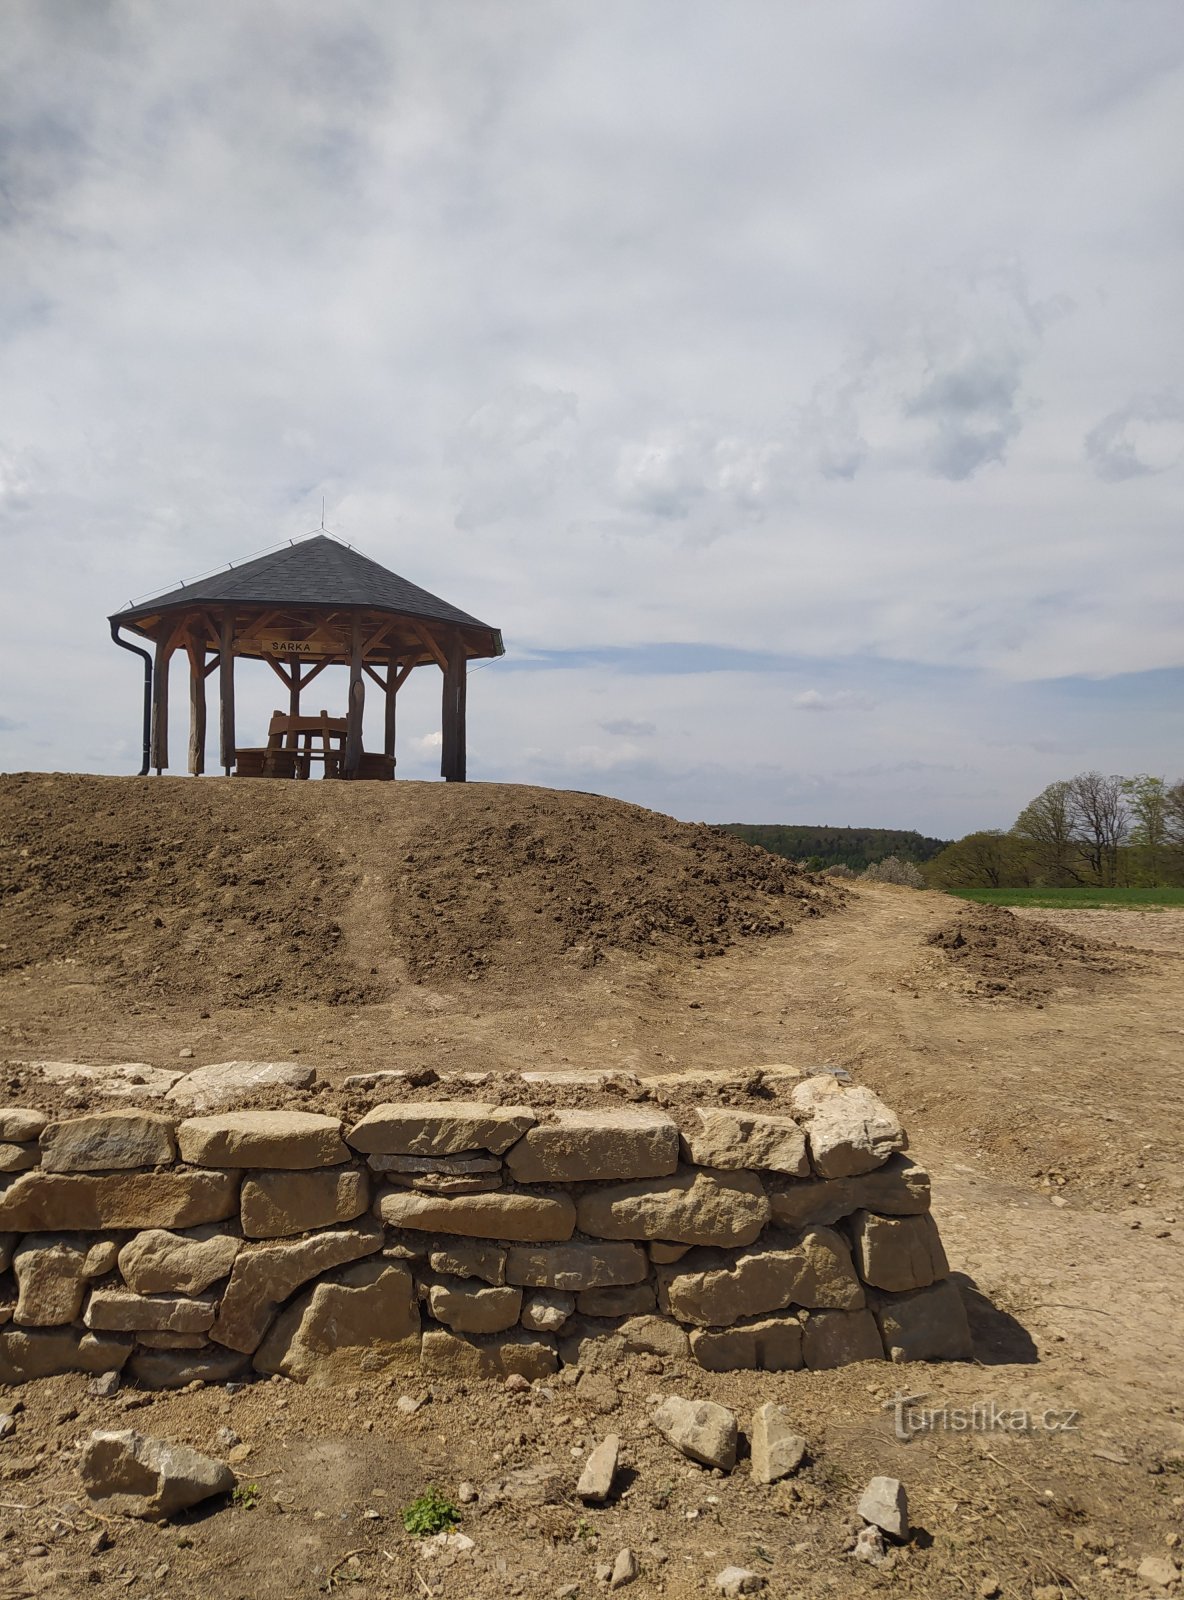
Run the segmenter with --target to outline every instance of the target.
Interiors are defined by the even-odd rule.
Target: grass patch
[[[419,1497],[402,1511],[402,1519],[405,1530],[414,1537],[431,1536],[451,1529],[460,1521],[460,1513],[455,1504],[430,1485]]]
[[[1184,907],[1184,887],[1094,888],[1043,888],[957,889],[947,891],[955,897],[978,903],[1009,907],[1026,907],[1073,910],[1122,908],[1156,910],[1173,907]]]

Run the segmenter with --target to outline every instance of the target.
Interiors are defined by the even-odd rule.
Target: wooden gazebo
[[[397,693],[414,667],[436,665],[443,673],[441,776],[460,782],[466,777],[466,678],[468,661],[503,654],[501,633],[327,535],[319,534],[120,611],[109,618],[113,640],[145,658],[145,742],[143,772],[168,768],[168,666],[174,651],[185,649],[190,667],[189,772],[203,773],[206,730],[206,679],[218,669],[220,760],[224,773],[307,776],[318,727],[326,775],[390,777],[394,770]],[[274,716],[266,750],[236,746],[234,663],[240,657],[266,662],[288,691],[288,711]],[[348,666],[349,684],[345,718],[301,717],[301,694],[329,665]],[[363,751],[362,729],[366,677],[378,687],[386,701],[383,755]],[[154,644],[152,655],[119,636],[123,628]]]

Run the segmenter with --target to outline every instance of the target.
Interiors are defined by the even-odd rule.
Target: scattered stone
[[[377,1199],[372,1210],[382,1221],[396,1228],[458,1234],[487,1239],[530,1242],[560,1241],[569,1239],[575,1227],[576,1205],[568,1194],[551,1195],[503,1192],[460,1196],[437,1196],[409,1191],[386,1192]]]
[[[290,1236],[355,1220],[367,1210],[370,1202],[370,1181],[365,1169],[351,1168],[343,1170],[304,1171],[256,1171],[244,1180],[241,1192],[241,1221],[243,1232],[248,1238],[276,1238]]]
[[[714,1586],[727,1597],[732,1597],[757,1592],[765,1587],[765,1579],[755,1571],[737,1566],[728,1566],[716,1575]]]
[[[526,1107],[502,1107],[482,1102],[455,1101],[376,1105],[347,1135],[349,1145],[366,1154],[441,1156],[466,1154],[479,1149],[499,1157],[535,1123],[535,1114]]]
[[[801,1322],[795,1315],[783,1314],[772,1317],[747,1319],[728,1328],[695,1329],[690,1336],[690,1350],[701,1367],[713,1371],[757,1370],[772,1371],[799,1370],[803,1365]]]
[[[753,1243],[771,1216],[770,1206],[759,1178],[753,1172],[718,1173],[711,1170],[683,1167],[671,1177],[611,1185],[585,1191],[578,1201],[579,1230],[598,1238],[672,1241],[695,1245],[746,1246]]]
[[[544,1463],[530,1467],[515,1469],[489,1481],[481,1489],[479,1497],[481,1506],[488,1506],[509,1503],[525,1506],[540,1506],[564,1503],[568,1492],[568,1482],[558,1470]]]
[[[316,1113],[284,1110],[226,1112],[189,1118],[178,1125],[177,1140],[182,1160],[194,1165],[221,1168],[258,1167],[303,1170],[339,1165],[349,1160],[350,1153],[342,1139],[340,1119]]]
[[[178,1070],[156,1068],[145,1063],[125,1063],[98,1067],[77,1063],[55,1062],[34,1062],[29,1064],[48,1082],[58,1085],[69,1086],[84,1083],[90,1089],[111,1098],[133,1099],[162,1098],[184,1075]]]
[[[406,1266],[380,1259],[358,1262],[321,1279],[281,1313],[254,1356],[255,1369],[323,1385],[343,1382],[360,1376],[417,1370],[420,1351],[420,1320],[412,1277]]]
[[[535,1249],[510,1248],[506,1261],[506,1280],[513,1284],[575,1292],[641,1283],[648,1275],[646,1252],[636,1245],[581,1241],[568,1244]]]
[[[610,1590],[626,1586],[638,1578],[639,1568],[636,1556],[629,1548],[622,1548],[617,1555],[612,1567],[609,1579]]]
[[[724,1407],[708,1401],[695,1401],[676,1396],[668,1396],[653,1413],[654,1424],[669,1442],[689,1458],[703,1465],[729,1471],[735,1466],[738,1435],[737,1421],[733,1413]]]
[[[673,1173],[678,1165],[679,1135],[673,1119],[656,1111],[632,1109],[599,1109],[591,1111],[562,1109],[552,1112],[548,1121],[529,1128],[507,1154],[505,1163],[511,1176],[520,1183],[593,1181],[662,1177]]]
[[[202,1455],[186,1446],[152,1438],[130,1430],[94,1431],[81,1456],[80,1473],[85,1490],[91,1498],[104,1501],[111,1510],[143,1519],[162,1520],[218,1494],[229,1492],[234,1483],[234,1475],[227,1463]]]
[[[874,1308],[885,1351],[891,1361],[969,1360],[973,1354],[973,1343],[965,1306],[955,1285],[947,1279],[930,1287],[890,1299],[878,1300]]]
[[[466,1480],[462,1480],[457,1486],[457,1500],[459,1504],[470,1504],[476,1501],[478,1497],[474,1485]]]
[[[381,1251],[384,1241],[383,1229],[365,1219],[353,1228],[323,1231],[298,1241],[245,1247],[237,1257],[211,1333],[212,1340],[247,1354],[255,1350],[280,1306],[302,1285],[325,1272]]]
[[[825,1180],[860,1175],[881,1166],[891,1155],[907,1148],[907,1138],[898,1118],[868,1087],[843,1087],[828,1073],[805,1080],[791,1091],[791,1102],[796,1113],[806,1122],[811,1162],[817,1174]]]
[[[530,1381],[521,1373],[516,1371],[511,1373],[506,1377],[503,1387],[509,1393],[523,1394],[530,1392]]]
[[[316,1077],[315,1068],[292,1062],[269,1063],[245,1061],[231,1061],[200,1067],[184,1075],[170,1074],[174,1080],[165,1098],[180,1103],[196,1113],[211,1111],[267,1089],[278,1088],[304,1089],[312,1085]]]
[[[896,1541],[906,1541],[909,1536],[908,1505],[905,1487],[898,1479],[886,1476],[875,1476],[869,1482],[858,1503],[857,1514],[865,1521]]]
[[[47,1172],[90,1172],[153,1167],[171,1163],[175,1158],[174,1119],[159,1113],[139,1110],[117,1110],[48,1123],[40,1135],[41,1169]]]
[[[585,1502],[602,1503],[609,1497],[617,1468],[620,1448],[620,1436],[614,1433],[608,1435],[589,1455],[577,1484],[576,1494]]]
[[[137,1234],[120,1249],[118,1256],[119,1269],[129,1288],[140,1294],[171,1293],[198,1294],[229,1273],[242,1245],[242,1240],[214,1225],[207,1225],[183,1234],[154,1227]]]
[[[694,1110],[692,1126],[682,1135],[686,1158],[692,1163],[722,1170],[767,1170],[802,1178],[810,1176],[805,1134],[792,1116],[750,1112],[727,1107],[699,1107]]]
[[[770,1402],[759,1406],[753,1417],[750,1437],[753,1481],[769,1484],[792,1475],[802,1463],[806,1449],[806,1439],[794,1429],[786,1407]]]
[[[130,1171],[90,1175],[47,1173],[35,1170],[0,1183],[0,1229],[28,1232],[72,1229],[100,1231],[108,1229],[179,1228],[223,1220],[238,1210],[238,1178],[234,1173],[209,1171],[165,1172]]]
[[[948,1264],[936,1224],[929,1213],[903,1217],[886,1217],[862,1209],[853,1215],[850,1223],[854,1254],[862,1280],[867,1284],[887,1292],[904,1292],[925,1287],[947,1276]]]
[[[884,1350],[875,1319],[868,1310],[849,1312],[823,1310],[804,1314],[802,1321],[802,1348],[805,1365],[811,1370],[827,1370],[866,1360],[884,1360]]]
[[[884,1565],[891,1561],[891,1555],[886,1546],[884,1536],[878,1527],[867,1525],[860,1530],[856,1537],[852,1552],[856,1560],[876,1566]]]
[[[912,1215],[928,1211],[930,1204],[930,1180],[928,1172],[906,1156],[894,1155],[882,1166],[870,1172],[851,1177],[828,1180],[819,1179],[794,1182],[771,1177],[765,1181],[774,1223],[790,1232],[798,1232],[810,1227],[831,1224],[861,1209],[884,1215]]]
[[[16,1425],[15,1416],[11,1413],[0,1414],[0,1441],[12,1437],[16,1430]]]
[[[695,1250],[677,1264],[657,1269],[659,1306],[679,1320],[702,1326],[727,1326],[746,1316],[762,1315],[794,1305],[805,1308],[862,1309],[866,1297],[857,1277],[846,1240],[832,1228],[816,1228],[787,1249],[766,1245],[733,1253]]]
[[[521,1322],[524,1327],[534,1331],[555,1333],[562,1329],[574,1310],[575,1298],[573,1294],[547,1289],[538,1289],[525,1296],[522,1303]]]
[[[1169,1558],[1150,1555],[1140,1561],[1136,1573],[1138,1579],[1164,1589],[1169,1588],[1178,1581],[1181,1575],[1180,1569],[1174,1561]]]

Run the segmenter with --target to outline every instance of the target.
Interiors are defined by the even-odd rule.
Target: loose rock
[[[909,1533],[907,1493],[903,1484],[896,1477],[876,1476],[871,1479],[861,1497],[857,1509],[858,1515],[893,1539],[899,1541],[907,1540]]]
[[[668,1396],[653,1413],[654,1425],[674,1446],[691,1460],[729,1472],[735,1466],[738,1438],[737,1422],[733,1413],[724,1407],[709,1401],[695,1401],[676,1396]]]
[[[806,1439],[794,1429],[788,1411],[783,1406],[770,1402],[759,1407],[753,1415],[750,1437],[753,1481],[767,1485],[791,1475],[800,1465],[806,1450]]]
[[[715,1587],[726,1596],[730,1597],[757,1592],[764,1588],[766,1579],[754,1571],[737,1566],[728,1566],[716,1575]]]
[[[577,1485],[577,1493],[580,1498],[591,1503],[600,1503],[606,1500],[610,1494],[619,1459],[620,1439],[618,1434],[609,1434],[589,1455]]]
[[[105,1502],[111,1510],[139,1518],[159,1521],[234,1487],[234,1474],[226,1463],[203,1455],[183,1445],[151,1438],[133,1430],[95,1431],[82,1454],[79,1473],[88,1496]]]

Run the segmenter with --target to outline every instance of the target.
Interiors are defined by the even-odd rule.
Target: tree
[[[1068,785],[1076,838],[1095,882],[1103,886],[1112,886],[1117,882],[1119,849],[1128,834],[1129,814],[1124,798],[1122,778],[1117,775],[1105,776],[1095,770],[1075,776]]]
[[[1027,884],[1030,879],[1029,861],[1023,844],[1014,834],[996,830],[984,830],[970,834],[946,847],[924,870],[932,886],[944,889],[1013,887]]]
[[[1048,786],[1022,810],[1012,830],[1028,852],[1040,878],[1051,887],[1083,882],[1076,833],[1076,808],[1070,781],[1058,780]]]
[[[1131,820],[1129,836],[1131,846],[1135,849],[1140,880],[1155,887],[1162,882],[1170,840],[1169,833],[1169,798],[1171,793],[1163,778],[1140,773],[1135,777],[1121,779],[1122,792],[1129,805]]]

